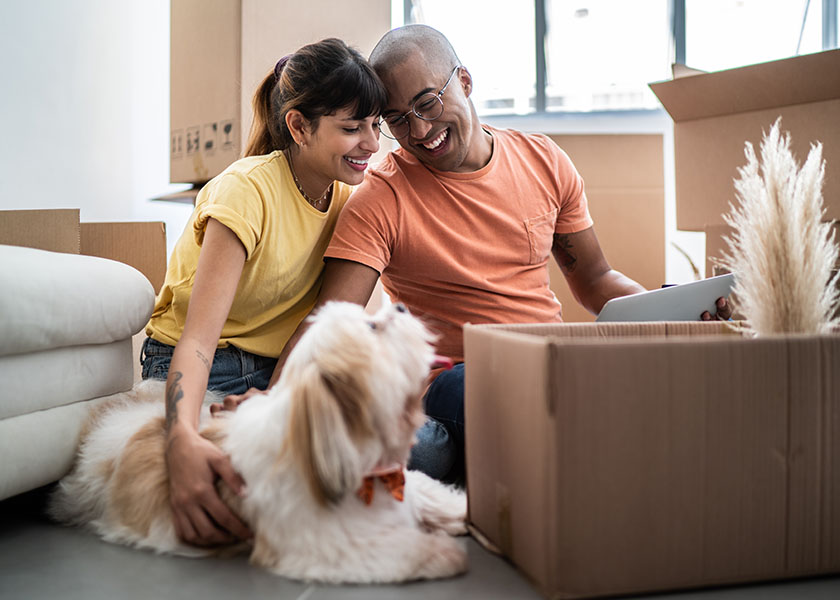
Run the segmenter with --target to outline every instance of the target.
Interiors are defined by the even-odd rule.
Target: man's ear
[[[471,75],[466,67],[460,66],[458,72],[458,79],[464,92],[465,97],[469,97],[471,93],[472,89],[472,80]]]
[[[288,128],[295,142],[298,146],[302,146],[306,145],[306,140],[311,129],[309,120],[305,118],[303,114],[298,109],[290,109],[285,116],[285,120]]]

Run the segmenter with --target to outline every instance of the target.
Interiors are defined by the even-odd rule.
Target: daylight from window
[[[670,78],[675,55],[670,0],[545,0],[545,97],[547,112],[578,112],[655,109],[660,106],[647,84]],[[534,1],[528,0],[412,0],[412,21],[430,24],[444,33],[452,42],[463,64],[470,70],[474,81],[474,103],[480,115],[525,114],[536,111],[535,86],[537,69]],[[685,64],[700,70],[713,71],[822,50],[822,2],[814,0],[685,0]]]

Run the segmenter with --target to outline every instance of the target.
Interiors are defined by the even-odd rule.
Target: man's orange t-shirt
[[[466,173],[442,172],[429,168],[401,148],[390,154],[351,196],[341,214],[325,257],[352,260],[377,270],[392,301],[403,303],[439,335],[438,352],[457,362],[463,360],[462,324],[561,321],[561,305],[550,290],[547,266],[555,233],[574,233],[592,226],[581,177],[566,154],[547,137],[483,126],[494,137],[491,161],[479,171]]]

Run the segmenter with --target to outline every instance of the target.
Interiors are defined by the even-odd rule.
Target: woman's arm
[[[209,545],[227,543],[250,536],[248,529],[222,502],[215,489],[216,478],[220,477],[238,494],[245,484],[234,470],[227,456],[216,446],[198,435],[199,416],[216,347],[232,304],[245,261],[245,250],[240,241],[230,229],[211,218],[207,224],[183,332],[174,352],[166,384],[166,421],[167,433],[166,458],[170,476],[170,498],[177,535],[185,541],[197,545]]]

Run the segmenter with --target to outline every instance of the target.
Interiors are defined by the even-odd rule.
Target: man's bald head
[[[460,62],[452,46],[446,37],[438,31],[426,25],[412,24],[392,30],[385,34],[370,54],[369,61],[378,74],[383,77],[393,69],[401,64],[409,57],[415,54],[420,54],[430,69],[444,73],[449,71]]]

